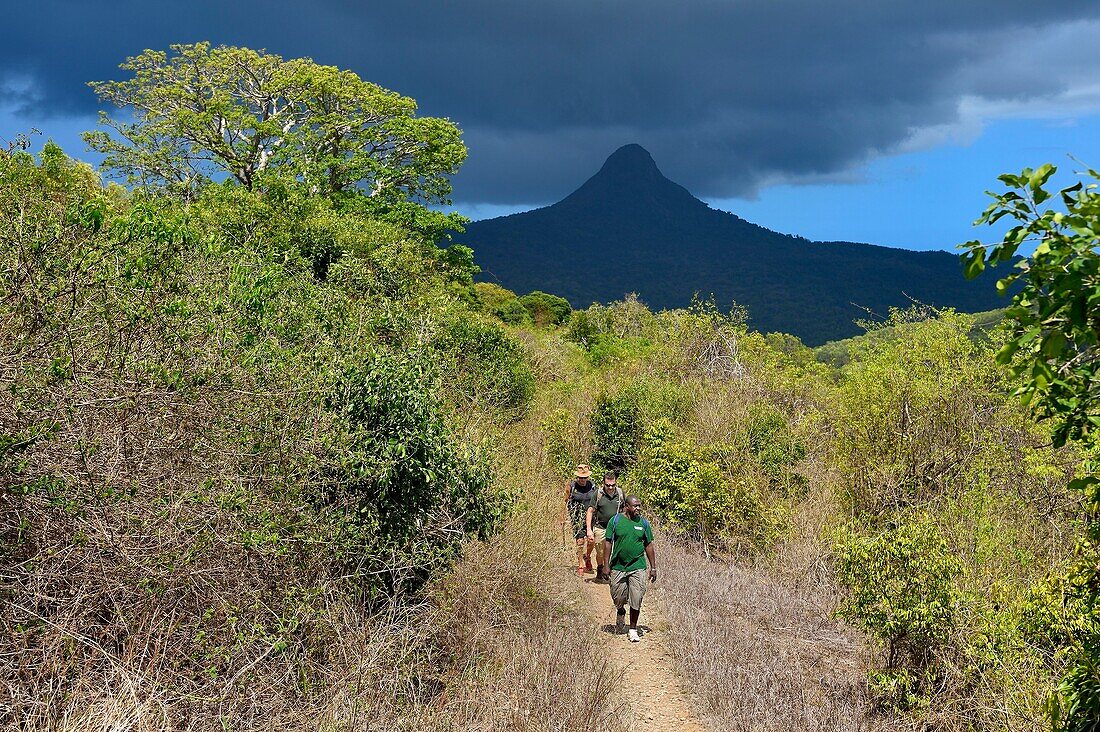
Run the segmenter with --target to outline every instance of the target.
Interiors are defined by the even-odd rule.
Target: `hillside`
[[[459,241],[473,246],[484,278],[519,292],[542,290],[566,297],[575,307],[614,300],[632,291],[654,309],[684,307],[697,295],[712,296],[723,308],[733,301],[748,307],[752,326],[757,330],[791,332],[813,346],[860,333],[853,320],[918,302],[965,311],[983,311],[1004,305],[989,282],[966,282],[956,256],[945,252],[917,252],[849,242],[817,242],[772,231],[707,205],[662,174],[648,152],[638,145],[625,145],[610,156],[596,175],[559,203],[529,212],[471,223]]]
[[[813,349],[814,354],[818,361],[841,369],[861,353],[907,337],[906,327],[885,325],[860,335],[841,340],[828,342]],[[970,314],[974,321],[969,333],[970,338],[976,342],[989,337],[991,330],[1001,323],[1005,311],[1001,309],[986,312]],[[915,317],[929,316],[922,311],[918,311]]]

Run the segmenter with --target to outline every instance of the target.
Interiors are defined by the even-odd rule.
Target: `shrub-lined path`
[[[630,644],[625,634],[617,635],[614,631],[615,614],[607,585],[592,582],[593,575],[586,575],[584,580],[562,571],[563,580],[581,583],[586,612],[598,626],[606,657],[613,672],[622,678],[623,695],[635,729],[657,732],[707,732],[693,710],[698,706],[693,703],[682,679],[675,669],[673,660],[666,646],[666,625],[659,603],[660,582],[649,586],[638,625],[643,631],[642,641]],[[572,571],[572,548],[562,551],[566,558],[566,571]]]

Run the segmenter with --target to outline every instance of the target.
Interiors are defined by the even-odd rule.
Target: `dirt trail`
[[[639,643],[630,643],[625,634],[617,635],[614,630],[615,614],[607,585],[593,582],[593,574],[586,575],[583,580],[570,572],[574,566],[572,553],[563,551],[565,569],[563,577],[582,586],[586,610],[598,627],[608,655],[616,673],[621,674],[628,707],[632,711],[634,729],[658,732],[707,732],[693,711],[698,706],[693,704],[684,682],[675,669],[673,660],[666,646],[667,626],[660,610],[660,583],[648,587],[638,627],[644,632]]]

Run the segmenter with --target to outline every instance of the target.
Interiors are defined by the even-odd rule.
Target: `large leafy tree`
[[[999,242],[988,246],[978,241],[966,242],[963,261],[967,277],[976,277],[988,267],[1016,260],[1012,270],[996,284],[1001,293],[1016,291],[1005,318],[1012,333],[997,357],[1021,379],[1017,393],[1039,417],[1050,420],[1055,446],[1071,440],[1100,445],[1100,200],[1100,172],[1089,169],[1086,178],[1055,193],[1046,188],[1057,168],[1049,164],[1000,177],[1007,190],[989,194],[994,200],[976,223],[990,225],[1006,218],[1016,223]],[[1085,535],[1078,542],[1076,559],[1062,576],[1051,577],[1045,592],[1058,597],[1049,616],[1050,634],[1061,638],[1060,656],[1066,660],[1065,674],[1049,704],[1053,728],[1059,732],[1096,732],[1100,724],[1100,476],[1091,472],[1073,481],[1070,486],[1083,491],[1086,501]],[[1027,242],[1036,245],[1030,257],[1017,258],[1017,251]]]
[[[450,179],[467,155],[458,127],[447,119],[416,116],[416,101],[359,78],[354,72],[314,63],[310,58],[290,59],[251,49],[198,43],[171,46],[169,52],[149,50],[128,59],[120,68],[133,73],[127,80],[90,82],[101,99],[130,112],[124,119],[101,114],[102,129],[85,134],[87,143],[105,156],[104,166],[134,184],[166,186],[188,191],[207,180],[230,177],[252,191],[272,180],[295,180],[315,194],[334,196],[355,193],[368,200],[375,210],[400,210],[399,218],[417,218],[405,204],[446,203],[451,190]]]

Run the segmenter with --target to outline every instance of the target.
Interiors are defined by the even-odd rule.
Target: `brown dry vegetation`
[[[235,615],[285,600],[283,588],[300,586],[302,567],[258,548],[243,551],[237,537],[252,528],[261,494],[222,493],[225,501],[243,502],[251,511],[219,511],[215,495],[188,496],[184,460],[173,464],[158,455],[201,453],[163,447],[154,435],[181,431],[164,429],[173,410],[144,394],[145,413],[101,414],[103,421],[86,424],[96,435],[118,434],[117,444],[149,434],[133,452],[98,451],[96,458],[135,484],[154,486],[122,501],[72,513],[33,495],[3,513],[6,536],[21,531],[27,564],[5,570],[0,715],[21,731],[210,729],[415,730],[565,730],[581,728],[625,729],[615,690],[606,685],[599,663],[574,663],[589,656],[597,635],[577,610],[575,592],[553,579],[556,495],[533,420],[514,426],[497,475],[502,482],[522,485],[524,509],[490,542],[471,542],[452,574],[431,585],[420,604],[367,611],[339,591],[339,581],[314,568],[315,595],[296,598],[294,627],[281,633]],[[213,649],[182,630],[197,615],[215,632],[234,630]],[[212,675],[193,678],[180,657],[207,651]],[[137,471],[144,467],[172,478],[154,480]],[[79,476],[55,470],[73,485]],[[179,556],[182,564],[174,567],[164,558]]]
[[[865,649],[858,635],[831,618],[832,600],[830,586],[808,581],[792,585],[764,567],[743,566],[733,562],[713,561],[674,540],[660,540],[658,551],[662,559],[663,609],[670,626],[670,646],[714,730],[823,730],[845,732],[892,728],[868,715],[869,704],[865,691],[867,659]]]
[[[429,250],[372,221],[349,217],[361,257],[347,257],[344,280],[322,283],[294,248],[277,251],[272,242],[315,226],[323,237],[336,214],[313,199],[298,203],[321,207],[319,220],[278,220],[278,211],[253,209],[271,203],[237,190],[213,189],[213,198],[187,208],[103,189],[93,172],[50,147],[39,162],[18,151],[0,151],[0,512],[0,728],[23,732],[197,730],[555,730],[588,726],[621,729],[613,688],[596,683],[601,669],[589,663],[567,684],[565,664],[585,655],[596,632],[580,622],[569,591],[547,582],[554,525],[541,509],[548,482],[536,417],[512,423],[480,407],[480,401],[524,405],[529,372],[512,357],[520,347],[499,327],[475,315],[446,294]],[[364,532],[357,513],[380,487],[369,482],[398,462],[350,439],[332,395],[377,351],[382,369],[402,360],[402,351],[425,341],[440,342],[432,366],[452,369],[445,389],[430,377],[407,379],[408,391],[382,393],[382,408],[428,415],[405,439],[435,479],[421,495],[428,504],[404,507],[420,532],[412,548],[429,544],[443,551],[419,558],[409,545]],[[477,541],[468,520],[510,493],[521,507],[490,541]],[[445,339],[458,335],[486,348],[473,371],[457,359],[470,351]],[[463,555],[451,573],[442,572],[452,545],[466,532]],[[455,468],[488,456],[498,458],[493,473]],[[409,580],[433,572],[426,586]]]

